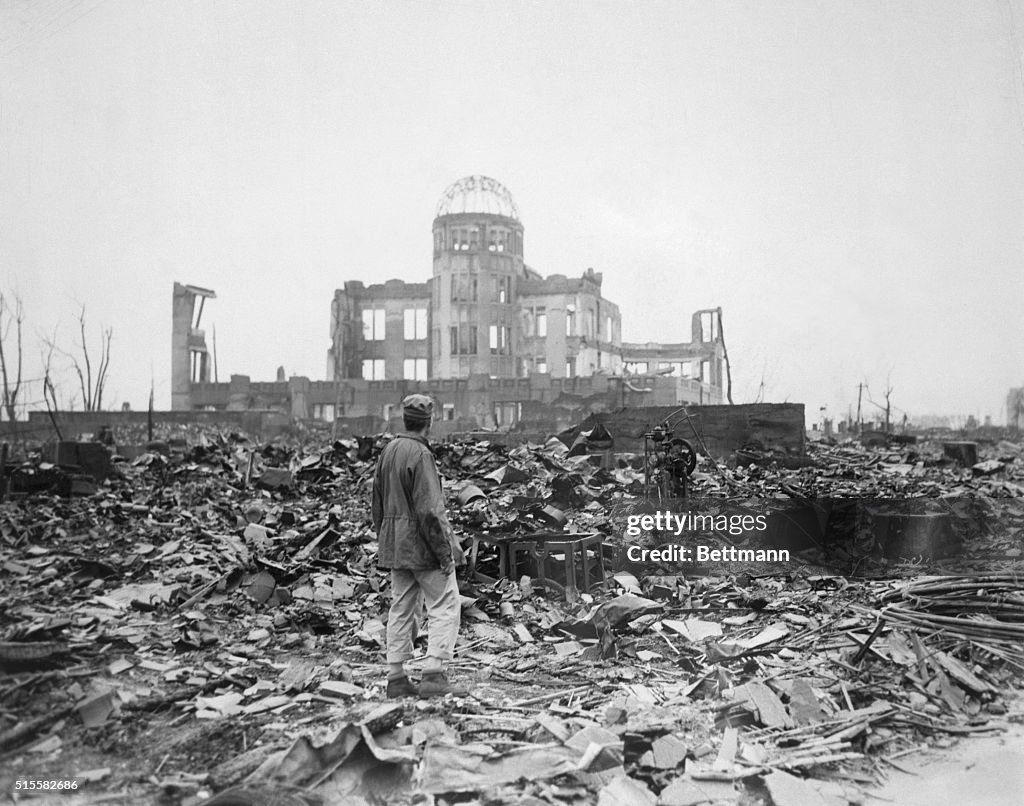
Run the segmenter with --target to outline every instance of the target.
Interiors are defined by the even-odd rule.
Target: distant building
[[[480,425],[511,425],[522,419],[523,403],[550,403],[600,394],[623,405],[717,404],[723,401],[723,349],[719,326],[720,309],[697,311],[691,317],[690,341],[671,344],[623,343],[620,307],[602,295],[602,274],[589,268],[577,278],[558,273],[545,277],[524,263],[524,228],[510,191],[493,179],[472,175],[453,184],[443,193],[433,220],[433,274],[421,284],[395,280],[369,285],[357,280],[346,281],[332,298],[326,384],[300,379],[275,384],[250,384],[233,375],[234,395],[227,384],[211,384],[202,371],[206,345],[192,332],[189,343],[202,353],[186,382],[181,375],[189,362],[176,358],[174,408],[253,408],[262,404],[289,410],[292,415],[331,419],[337,416],[392,416],[403,393],[418,391],[436,396],[449,421],[464,417]],[[175,323],[186,320],[178,305],[179,288],[189,290],[193,302],[213,293],[175,284]],[[189,401],[176,391],[192,384]],[[175,351],[183,342],[176,336]]]
[[[1011,388],[1007,396],[1006,405],[1006,421],[1008,426],[1020,429],[1024,427],[1024,387],[1018,388]]]

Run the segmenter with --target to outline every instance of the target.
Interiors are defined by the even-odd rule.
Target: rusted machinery
[[[675,435],[669,419],[642,434],[644,441],[644,496],[648,500],[666,501],[684,499],[687,493],[687,480],[696,468],[698,454],[690,442]]]

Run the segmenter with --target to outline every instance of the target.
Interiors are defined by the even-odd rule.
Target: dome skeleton
[[[454,214],[473,213],[481,213],[497,215],[519,220],[519,213],[511,194],[505,186],[493,179],[482,175],[473,175],[461,179],[449,186],[441,197],[436,210],[436,217]]]

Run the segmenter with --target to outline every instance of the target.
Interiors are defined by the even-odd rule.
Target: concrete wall
[[[676,434],[719,459],[751,443],[768,450],[795,456],[803,455],[805,440],[803,404],[761,404],[689,407],[689,422],[674,405],[646,408],[589,410],[607,403],[599,396],[580,406],[548,404],[535,400],[522,401],[522,422],[508,433],[489,433],[481,437],[507,444],[539,442],[571,427],[586,430],[601,421],[614,436],[616,452],[643,452],[642,433],[670,417]],[[242,432],[266,439],[294,430],[295,421],[281,411],[169,411],[153,413],[156,429],[200,424]],[[141,411],[121,412],[58,412],[57,417],[64,439],[75,439],[84,434],[96,434],[102,425],[111,426],[118,444],[143,443],[148,414]],[[335,425],[319,424],[325,439],[336,433],[340,436],[364,435],[402,428],[397,407],[389,424],[378,414],[340,418]],[[431,435],[436,439],[476,431],[488,410],[481,405],[474,416],[435,421]],[[17,423],[19,435],[41,442],[57,438],[45,412],[31,412],[28,423]],[[472,394],[467,381],[460,381],[452,399],[465,400]],[[507,397],[513,387],[492,394]],[[315,431],[317,424],[306,422]]]
[[[247,411],[154,411],[153,418],[155,426],[186,426],[192,424],[199,424],[236,430],[248,434],[269,437],[283,432],[291,426],[291,419],[281,411],[251,410]],[[75,439],[84,434],[96,435],[104,425],[114,428],[115,440],[119,439],[118,429],[130,430],[137,435],[142,434],[148,423],[148,411],[129,411],[93,412],[70,411],[54,413],[64,439]],[[58,437],[46,412],[34,411],[29,413],[29,421],[24,426],[34,439],[45,441]]]
[[[804,453],[805,441],[804,404],[765,404],[695,406],[688,408],[689,420],[674,407],[635,408],[591,415],[579,425],[585,431],[599,421],[611,432],[615,440],[615,451],[643,451],[643,433],[668,418],[676,435],[694,443],[698,450],[705,446],[708,453],[716,457],[725,456],[744,446],[755,445],[765,450],[798,456]]]
[[[396,412],[405,395],[416,393],[432,396],[439,413],[443,412],[446,403],[453,408],[453,419],[463,418],[481,428],[492,428],[502,424],[495,420],[495,406],[517,404],[516,420],[528,420],[536,410],[532,405],[551,406],[571,413],[571,421],[577,422],[589,413],[611,411],[624,407],[678,406],[682,398],[711,400],[712,388],[695,382],[668,377],[650,377],[642,380],[642,392],[629,388],[638,380],[602,375],[564,379],[541,374],[525,378],[492,378],[478,374],[466,379],[435,379],[428,381],[345,379],[337,382],[313,381],[303,377],[292,377],[286,382],[252,383],[247,376],[233,375],[230,384],[203,384],[194,386],[192,398],[197,406],[218,410],[275,409],[297,419],[311,419],[316,411],[332,406],[339,417],[385,416],[388,407]]]

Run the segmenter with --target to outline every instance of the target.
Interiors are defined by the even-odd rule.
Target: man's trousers
[[[445,576],[440,569],[414,570],[391,569],[391,593],[392,597],[387,626],[387,663],[401,663],[413,657],[413,643],[417,628],[417,620],[425,603],[428,621],[427,628],[428,645],[427,656],[445,661],[452,660],[460,623],[461,603],[455,571]]]

